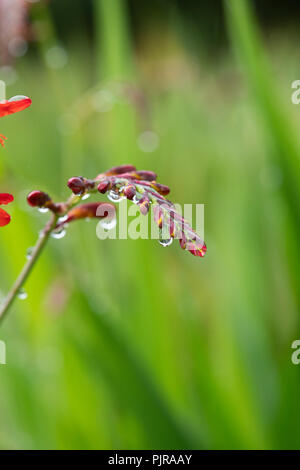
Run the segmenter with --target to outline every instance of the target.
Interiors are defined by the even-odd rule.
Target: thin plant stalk
[[[57,223],[58,217],[54,212],[50,220],[42,231],[36,244],[29,258],[8,294],[3,303],[0,307],[0,325],[3,321],[14,301],[18,296],[19,293],[26,281],[46,245],[50,235],[52,231],[55,227]]]
[[[5,299],[2,305],[0,305],[0,326],[14,301],[17,297],[25,283],[42,252],[50,236],[52,231],[56,228],[59,215],[53,212],[52,212],[51,219],[47,223],[44,229],[42,230],[37,242],[29,258]],[[66,212],[73,207],[78,204],[81,200],[81,196],[71,195],[65,205],[65,212]]]

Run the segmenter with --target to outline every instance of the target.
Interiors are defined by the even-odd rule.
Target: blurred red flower
[[[10,222],[11,218],[9,214],[4,210],[0,208],[0,227],[7,225]],[[13,201],[15,199],[14,198],[11,194],[5,193],[0,193],[0,205],[5,205]]]
[[[0,0],[0,59],[1,65],[10,65],[14,59],[23,55],[27,49],[27,40],[32,38],[33,34],[30,27],[28,19],[28,12],[33,3],[26,0]]]
[[[25,96],[16,96],[7,100],[0,101],[0,117],[2,117],[21,111],[25,109],[31,105],[31,99]],[[0,135],[0,143],[3,147],[4,145],[4,140],[7,138],[1,134]]]

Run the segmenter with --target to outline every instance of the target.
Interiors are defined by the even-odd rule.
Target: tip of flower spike
[[[48,194],[45,193],[40,191],[32,191],[27,197],[27,201],[30,206],[35,207],[44,207],[47,202],[51,201],[51,199]]]
[[[206,253],[207,249],[206,244],[204,244],[200,247],[196,245],[193,247],[187,248],[189,252],[195,256],[204,257]]]
[[[205,242],[195,241],[197,240],[187,242],[184,236],[183,238],[179,240],[181,248],[190,252],[192,255],[200,257],[204,257],[206,253],[207,249]]]

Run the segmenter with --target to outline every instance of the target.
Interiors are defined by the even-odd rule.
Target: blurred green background
[[[35,2],[30,9],[30,41],[28,53],[0,68],[0,78],[7,81],[7,97],[22,94],[32,97],[32,108],[1,120],[0,131],[8,137],[5,149],[0,149],[0,189],[14,194],[16,202],[7,208],[13,217],[11,224],[0,230],[0,290],[5,295],[25,261],[26,252],[49,217],[26,206],[26,194],[35,188],[47,191],[59,201],[70,195],[65,183],[73,175],[92,177],[114,165],[129,163],[158,173],[159,181],[171,187],[171,200],[177,203],[205,203],[205,237],[208,248],[206,258],[198,259],[180,249],[177,242],[167,249],[150,240],[97,240],[95,222],[81,221],[71,226],[62,240],[51,240],[27,283],[27,300],[17,300],[1,329],[0,338],[7,344],[7,365],[0,365],[0,447],[18,449],[191,449],[300,448],[299,428],[300,416],[300,367],[291,363],[291,342],[300,337],[299,311],[300,165],[300,107],[291,103],[291,83],[300,78],[300,67],[296,7],[262,8],[258,11],[246,0],[212,2],[210,7],[202,2],[100,0]],[[145,137],[144,131],[152,131],[150,143]]]

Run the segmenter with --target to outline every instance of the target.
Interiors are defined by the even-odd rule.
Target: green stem
[[[52,214],[52,217],[43,230],[32,252],[30,257],[24,266],[20,274],[11,289],[3,303],[0,307],[0,323],[1,325],[11,306],[18,295],[18,294],[25,283],[33,268],[46,244],[52,231],[55,227],[57,223],[58,217],[56,214]]]

